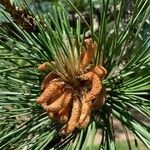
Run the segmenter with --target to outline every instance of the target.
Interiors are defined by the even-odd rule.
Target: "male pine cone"
[[[37,98],[36,102],[42,106],[45,111],[47,112],[51,119],[63,124],[63,126],[61,129],[61,135],[68,135],[72,133],[76,128],[83,129],[87,127],[91,120],[93,111],[102,107],[105,101],[106,97],[106,92],[105,88],[102,83],[103,78],[106,76],[107,72],[105,68],[101,66],[99,66],[92,64],[92,60],[96,51],[96,43],[90,38],[83,41],[86,43],[81,52],[81,59],[79,64],[76,65],[80,66],[77,74],[69,79],[64,80],[55,70],[49,72],[44,79],[41,85],[41,89],[42,91],[41,95]],[[48,62],[39,65],[38,69],[43,71],[48,69]],[[69,74],[66,70],[67,78]],[[54,62],[50,62],[49,65],[52,63],[54,64]]]

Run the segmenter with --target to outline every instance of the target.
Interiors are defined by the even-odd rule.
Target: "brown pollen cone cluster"
[[[89,123],[91,119],[91,117],[92,111],[101,108],[104,103],[106,95],[106,93],[105,89],[102,84],[102,79],[106,76],[107,72],[105,68],[101,66],[97,66],[93,64],[91,64],[92,59],[94,56],[96,49],[96,45],[92,40],[91,38],[85,40],[85,46],[84,50],[81,55],[80,67],[80,71],[79,74],[72,79],[72,81],[65,81],[58,75],[54,72],[50,72],[44,79],[41,85],[42,93],[37,99],[36,102],[40,104],[47,112],[51,119],[55,120],[59,122],[64,125],[63,126],[60,132],[64,135],[67,135],[71,133],[76,129],[74,128],[82,129],[86,127]],[[41,64],[38,69],[41,70],[45,70],[46,68],[45,64]]]

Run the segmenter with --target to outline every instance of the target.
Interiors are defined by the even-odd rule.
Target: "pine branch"
[[[148,0],[144,1],[136,0],[131,15],[130,20],[124,23],[124,19],[122,14],[124,14],[124,2],[123,0],[118,8],[118,3],[114,1],[113,10],[114,17],[110,25],[107,15],[109,12],[109,1],[105,0],[103,4],[101,16],[102,20],[99,30],[94,40],[98,45],[98,51],[92,63],[96,63],[100,61],[101,57],[101,49],[102,47],[104,58],[104,64],[108,71],[108,77],[106,77],[103,83],[107,91],[107,100],[103,107],[93,112],[91,121],[88,127],[83,130],[76,130],[67,137],[61,136],[59,132],[62,125],[50,119],[47,114],[35,101],[40,93],[40,84],[45,76],[49,72],[40,72],[37,68],[38,64],[55,60],[60,68],[53,66],[53,68],[63,72],[64,56],[67,61],[65,68],[71,65],[71,69],[66,69],[72,71],[73,65],[80,60],[80,52],[82,49],[84,36],[82,34],[82,18],[80,15],[74,23],[76,28],[72,29],[68,14],[65,8],[61,6],[52,8],[51,12],[44,16],[44,25],[37,21],[39,30],[38,35],[25,32],[12,22],[10,24],[15,28],[14,36],[9,34],[3,27],[0,28],[0,36],[8,40],[7,42],[0,40],[0,120],[2,120],[0,126],[0,149],[38,149],[36,150],[46,149],[117,149],[117,138],[115,139],[116,134],[123,126],[126,136],[128,149],[133,147],[127,132],[129,130],[139,139],[136,143],[136,147],[140,148],[139,141],[143,142],[148,149],[150,149],[150,140],[149,127],[143,119],[150,119],[150,113],[149,93],[150,89],[150,72],[149,68],[150,64],[149,42],[150,38],[145,41],[137,36],[144,30],[143,24],[149,16],[150,8]],[[97,140],[96,135],[102,130],[101,138],[98,138],[98,143],[96,147],[94,145],[94,140]],[[139,118],[136,114],[142,114],[144,118]],[[77,41],[75,48],[72,38]],[[116,127],[115,121],[121,122]],[[71,51],[74,55],[67,54]],[[88,25],[93,27],[93,23]],[[125,46],[128,46],[128,51]],[[76,7],[72,5],[74,9]],[[13,29],[9,26],[11,30]],[[93,15],[92,13],[91,20]]]
[[[15,6],[15,4],[11,3],[10,0],[1,0],[0,3],[1,4],[4,6],[6,11],[11,15],[14,20],[16,24],[20,25],[22,28],[28,32],[35,32],[37,29],[37,25],[35,23],[35,18],[30,14],[29,13],[29,12],[24,9],[20,9]]]

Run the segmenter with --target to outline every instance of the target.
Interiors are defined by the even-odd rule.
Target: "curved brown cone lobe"
[[[73,99],[73,105],[70,118],[66,126],[63,127],[61,131],[62,134],[67,134],[72,133],[72,131],[76,128],[80,117],[81,107],[82,105],[80,100],[78,96],[74,96]]]
[[[86,128],[88,125],[90,121],[91,116],[89,115],[87,115],[82,122],[79,122],[77,127],[80,129]]]
[[[79,127],[82,126],[83,122],[85,121],[86,117],[91,115],[91,110],[92,112],[91,108],[91,104],[88,102],[84,101],[83,103],[82,101],[82,105],[80,118],[78,124]]]
[[[106,91],[104,87],[103,87],[101,91],[101,92],[96,99],[98,99],[93,102],[95,103],[92,103],[92,110],[95,110],[102,107],[105,101],[106,97]]]
[[[59,111],[60,121],[61,124],[66,124],[68,122],[70,114],[68,113],[70,113],[69,110],[69,106],[64,108],[63,108]]]
[[[61,88],[64,83],[60,80],[59,79],[55,79],[53,80],[49,83],[47,87],[41,95],[36,101],[37,103],[41,103],[49,101],[54,95],[57,95],[57,91]]]
[[[91,90],[87,95],[84,101],[88,101],[87,102],[93,99],[95,99],[100,92],[102,88],[102,84],[100,79],[99,79],[98,75],[92,72],[89,72],[85,74],[81,77],[81,79],[86,80],[87,80],[91,81],[92,86]]]
[[[81,56],[81,61],[80,68],[83,69],[92,61],[92,59],[94,56],[96,49],[96,45],[93,43],[92,39],[87,39],[84,41],[86,46],[85,47],[82,57]]]

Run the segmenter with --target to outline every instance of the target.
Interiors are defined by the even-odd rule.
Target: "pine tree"
[[[16,9],[14,4],[9,3],[9,0],[2,0],[0,3],[3,7],[12,17],[8,17],[4,12],[3,15],[8,19],[10,26],[6,27],[0,26],[0,125],[0,149],[75,149],[116,149],[116,145],[114,124],[114,120],[118,120],[124,131],[129,150],[131,145],[128,135],[128,130],[133,133],[135,140],[135,146],[140,149],[139,140],[150,150],[150,129],[148,124],[137,117],[137,113],[142,115],[144,119],[149,120],[150,114],[150,105],[149,101],[150,91],[150,38],[144,38],[142,34],[145,25],[150,15],[150,6],[148,0],[134,0],[130,7],[130,11],[126,11],[124,7],[129,7],[124,0],[118,1],[114,0],[112,4],[108,0],[100,2],[99,15],[99,26],[97,30],[94,29],[94,22],[93,1],[89,0],[88,5],[90,9],[88,22],[83,15],[70,0],[65,1],[78,15],[74,21],[74,26],[71,26],[70,15],[64,4],[59,1],[55,7],[49,12],[45,14],[38,13],[34,15],[26,3],[24,4],[28,9],[26,17],[21,18],[21,21],[16,21],[17,12],[20,11],[23,15],[23,11]],[[28,20],[31,16],[32,23],[29,30],[25,28],[23,20]],[[94,143],[95,137],[99,130],[101,130],[101,136],[95,148]],[[13,13],[6,3],[13,7]],[[110,13],[110,5],[112,9],[111,15],[107,15]],[[90,36],[86,34],[90,31]]]

